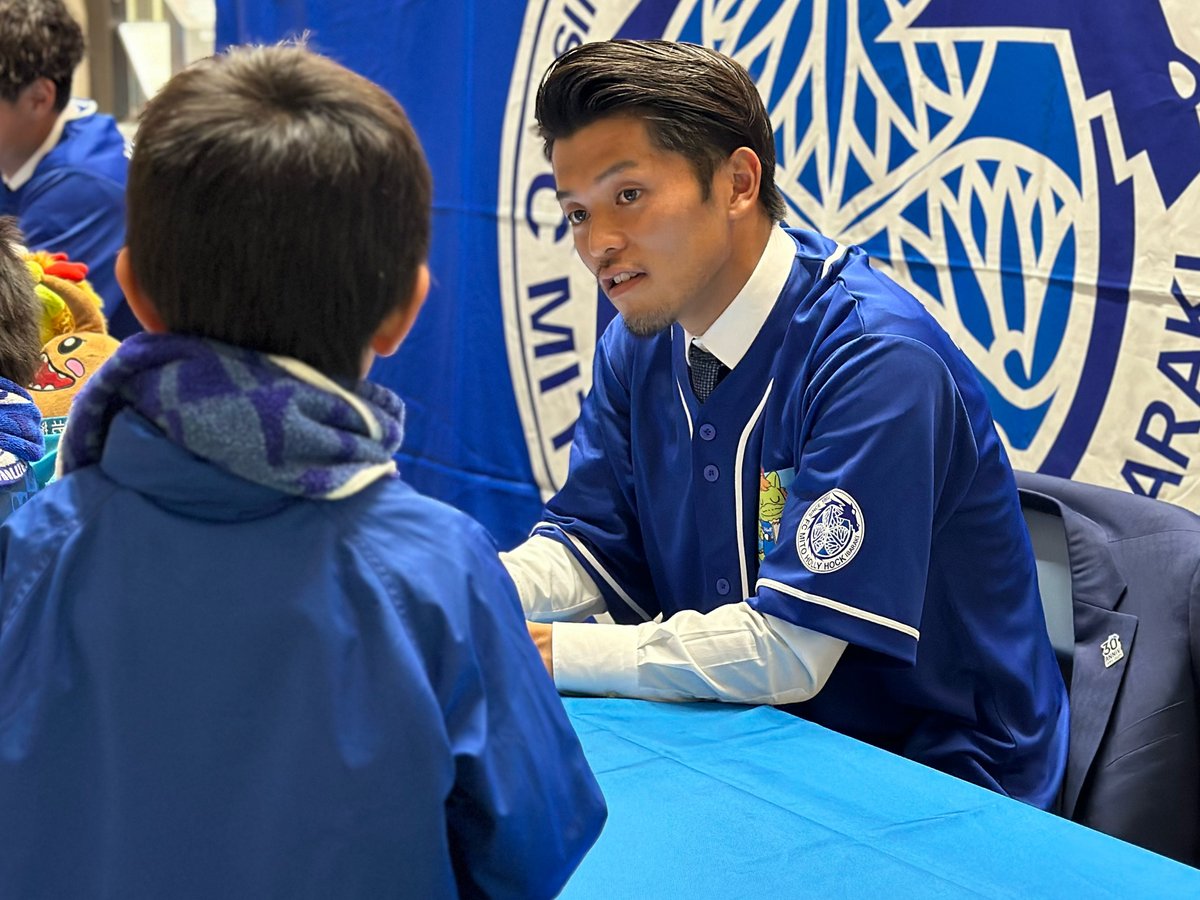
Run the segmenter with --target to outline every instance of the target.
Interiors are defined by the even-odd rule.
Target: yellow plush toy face
[[[107,334],[91,332],[73,332],[55,337],[44,345],[39,369],[30,386],[31,395],[44,417],[66,416],[77,392],[86,380],[119,347],[119,341]]]

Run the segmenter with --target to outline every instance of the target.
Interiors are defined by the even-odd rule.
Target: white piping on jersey
[[[678,392],[685,415],[688,426],[690,440],[693,436],[693,423],[683,390],[679,380],[676,376],[676,383]],[[675,331],[674,326],[669,331],[671,343],[673,343]]]
[[[598,561],[582,542],[556,524],[547,522],[540,522],[534,528],[532,533],[536,533],[545,529],[551,529],[563,535],[592,566],[619,597],[625,603],[645,621],[650,621],[651,617],[638,605],[632,599]]]
[[[758,405],[744,429],[740,437],[735,458],[735,469],[734,473],[736,541],[738,551],[743,601],[750,596],[743,527],[742,492],[742,471],[746,446],[750,435],[762,413],[773,386],[773,379],[770,380]]]
[[[689,439],[693,438],[693,423],[681,385],[677,377],[676,382],[679,395],[683,409],[684,410],[689,432]]]
[[[765,586],[793,597],[866,621],[892,629],[918,640],[920,636],[919,630],[896,620],[855,608],[831,599],[808,593],[773,579],[758,579],[755,589]]]
[[[832,267],[844,256],[849,246],[838,243],[833,253],[828,256],[824,261],[821,268],[818,280],[824,279]]]

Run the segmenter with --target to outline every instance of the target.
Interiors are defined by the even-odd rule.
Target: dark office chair
[[[1197,674],[1200,659],[1200,517],[1175,505],[1118,491],[1039,474],[1016,473],[1021,502],[1033,539],[1052,643],[1071,659],[1064,667],[1071,702],[1070,746],[1060,812],[1070,819],[1191,865],[1200,865],[1200,715]],[[1068,571],[1071,602],[1071,639],[1066,638],[1062,601]]]
[[[1049,636],[1065,682],[1070,685],[1075,646],[1072,584],[1070,562],[1063,519],[1057,510],[1050,512],[1022,502],[1022,510],[1030,535],[1036,560],[1039,588]]]

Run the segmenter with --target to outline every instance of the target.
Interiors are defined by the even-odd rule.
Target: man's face
[[[44,101],[45,86],[37,82],[24,87],[14,101],[0,99],[0,174],[11,177],[38,148],[49,132],[57,115]],[[53,93],[49,96],[52,103]]]
[[[600,120],[553,144],[552,163],[560,203],[572,229],[576,250],[634,334],[651,335],[678,321],[690,332],[702,334],[733,297],[741,283],[731,283],[731,221],[721,199],[729,192],[723,170],[715,174],[710,199],[704,200],[694,169],[684,156],[654,147],[644,122],[636,118],[621,116]]]
[[[24,118],[18,104],[11,101],[0,99],[0,172],[7,176],[12,175],[20,164],[10,167],[12,160],[19,155],[16,148],[23,147]]]

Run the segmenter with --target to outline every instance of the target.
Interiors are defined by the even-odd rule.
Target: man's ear
[[[142,290],[134,274],[127,247],[123,247],[118,253],[115,265],[115,275],[131,310],[148,333],[164,333],[168,330],[152,301]]]
[[[762,175],[762,164],[756,153],[748,147],[740,147],[731,154],[725,164],[730,184],[729,197],[729,210],[732,217],[739,218],[756,210],[758,206]]]
[[[53,81],[45,77],[41,77],[30,83],[22,92],[20,99],[29,113],[39,118],[49,115],[57,118],[57,112],[54,108],[57,97],[57,87]]]
[[[390,356],[396,351],[411,329],[427,295],[430,285],[431,277],[427,264],[421,263],[415,279],[413,290],[408,303],[398,307],[383,320],[371,340],[370,349],[379,356]]]

